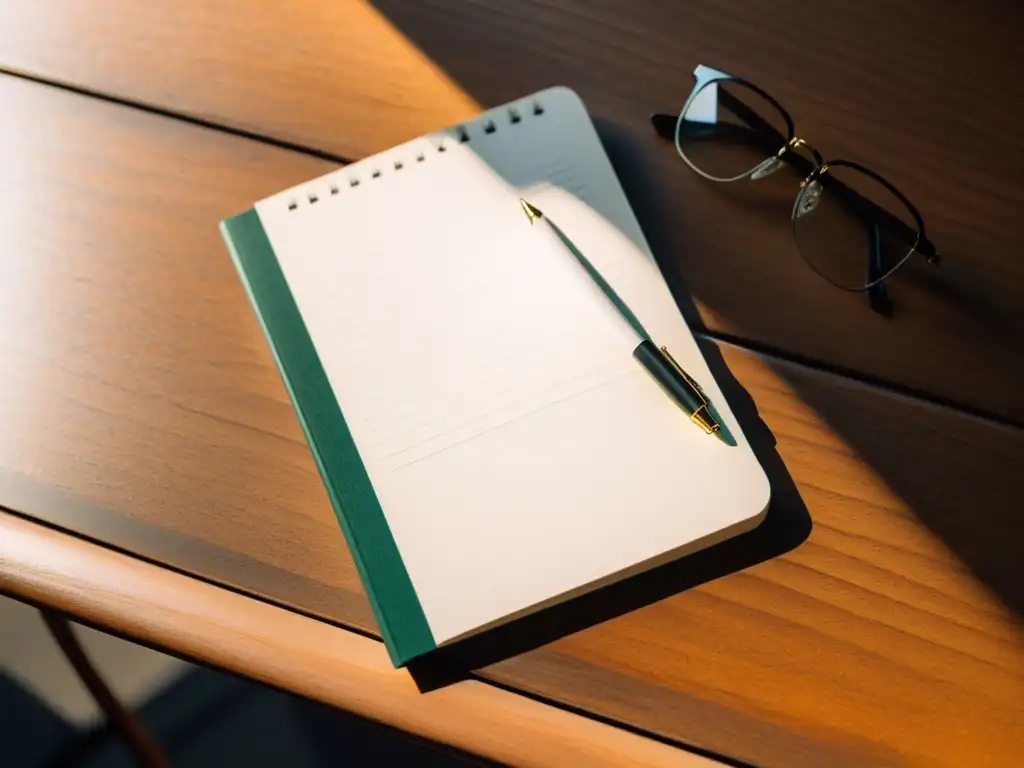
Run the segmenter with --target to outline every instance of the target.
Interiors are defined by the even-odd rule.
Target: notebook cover
[[[256,210],[252,209],[221,222],[221,231],[252,303],[287,389],[372,606],[380,630],[395,667],[437,647],[430,628],[357,449]]]

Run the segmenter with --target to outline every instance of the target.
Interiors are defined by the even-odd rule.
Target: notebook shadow
[[[698,338],[707,363],[751,447],[768,476],[771,487],[771,502],[763,522],[756,529],[698,552],[439,649],[408,664],[409,671],[422,693],[468,678],[472,671],[532,650],[566,636],[789,552],[808,539],[812,526],[811,517],[777,449],[774,435],[761,419],[752,397],[732,374],[714,342]],[[650,198],[660,187],[650,183],[644,168],[632,161],[628,137],[621,135],[613,125],[596,119],[598,134],[629,197],[643,194]],[[685,317],[699,316],[688,292],[665,265],[661,265],[676,301]],[[648,229],[641,216],[640,226]]]

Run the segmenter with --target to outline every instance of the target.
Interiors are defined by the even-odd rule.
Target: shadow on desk
[[[673,288],[690,325],[729,334],[749,349],[762,349],[839,375],[810,375],[780,358],[772,369],[924,527],[1018,618],[1024,615],[1024,561],[1015,550],[1024,488],[1018,470],[1024,401],[1018,385],[1024,369],[1019,227],[1015,227],[1018,180],[1010,131],[991,132],[980,145],[978,126],[1019,124],[1012,101],[981,98],[983,84],[1014,88],[1013,74],[1002,64],[998,40],[954,61],[935,41],[970,28],[978,40],[990,37],[993,21],[976,13],[892,22],[913,35],[908,47],[876,46],[874,56],[836,55],[835,40],[823,34],[835,13],[806,16],[786,29],[791,40],[806,43],[780,47],[777,35],[756,35],[762,11],[756,2],[731,7],[729,18],[696,8],[668,14],[663,3],[608,4],[596,13],[555,4],[510,6],[495,14],[496,3],[440,0],[429,5],[373,0],[372,4],[465,92],[482,104],[497,104],[559,81],[570,85],[583,96],[651,247]],[[679,106],[692,83],[690,68],[700,61],[789,84],[801,115],[834,137],[882,136],[879,115],[886,115],[885,135],[913,135],[913,154],[901,153],[899,140],[886,147],[892,178],[909,192],[924,214],[944,261],[940,273],[909,266],[891,281],[896,319],[875,318],[860,297],[842,296],[822,285],[794,291],[792,280],[810,280],[785,231],[794,188],[781,177],[759,181],[756,195],[743,185],[708,185],[682,166],[672,146],[652,133],[649,111]],[[979,113],[961,125],[920,121],[921,109],[935,106],[928,72],[946,65],[957,86],[945,94],[974,93]],[[835,122],[831,100],[815,98],[841,84],[845,91],[844,120]],[[874,25],[881,10],[868,3],[851,6],[847,19]],[[927,60],[931,67],[904,70],[903,62]],[[902,89],[889,88],[893,71],[901,71]],[[949,194],[960,189],[982,189],[977,195]],[[698,296],[704,311],[696,312],[689,295]],[[807,68],[808,56],[829,66]],[[859,51],[864,39],[844,41]],[[786,493],[773,474],[776,496]],[[869,386],[848,386],[847,376]]]
[[[408,669],[422,692],[427,692],[467,678],[471,671],[529,651],[565,636],[786,553],[807,539],[812,528],[811,518],[775,446],[774,436],[760,418],[753,400],[732,375],[714,344],[708,342],[700,344],[706,360],[771,483],[772,499],[764,521],[756,529],[693,554],[445,647],[411,663]]]
[[[460,768],[496,764],[323,705],[223,673],[198,667],[142,705],[138,714],[172,764],[198,768],[243,765],[253,768],[325,768],[329,766],[413,765],[426,768]],[[0,671],[0,762],[7,768],[129,768],[137,764],[114,729],[103,722],[85,730],[73,727],[23,687]]]

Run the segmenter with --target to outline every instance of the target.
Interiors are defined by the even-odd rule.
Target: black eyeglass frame
[[[926,237],[923,217],[913,203],[891,183],[879,174],[854,161],[839,159],[826,161],[816,149],[796,134],[795,123],[788,112],[775,98],[752,82],[702,67],[695,69],[695,85],[679,114],[655,113],[651,115],[652,124],[660,137],[675,142],[681,158],[699,175],[716,182],[730,182],[752,177],[767,162],[784,161],[804,178],[791,217],[795,229],[798,209],[812,182],[817,182],[859,216],[911,243],[906,255],[882,274],[873,275],[863,286],[854,288],[836,283],[804,255],[804,260],[820,276],[843,290],[868,293],[873,307],[881,311],[889,303],[884,295],[884,281],[908,261],[913,253],[919,253],[931,266],[938,266],[940,259],[936,246]],[[682,137],[704,138],[731,131],[744,133],[765,148],[766,160],[736,177],[717,178],[696,167],[683,152],[679,142]],[[786,124],[785,136],[741,100],[724,89],[718,89],[718,102],[746,124],[749,128],[731,123],[689,122],[684,117],[698,93],[711,84],[726,82],[737,83],[761,96],[775,108]],[[914,220],[916,232],[912,231],[901,219],[860,194],[826,171],[831,167],[846,167],[864,174],[882,185],[906,206]],[[809,153],[814,160],[799,153],[801,149]]]

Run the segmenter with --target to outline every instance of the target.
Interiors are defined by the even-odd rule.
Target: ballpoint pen
[[[648,371],[682,409],[689,414],[690,420],[709,434],[717,432],[721,427],[708,408],[708,402],[701,387],[690,375],[686,373],[665,347],[657,347],[638,319],[591,263],[573,244],[557,225],[526,200],[520,199],[521,206],[532,224],[543,220],[594,281],[619,314],[633,329],[642,340],[633,351],[633,355]]]

